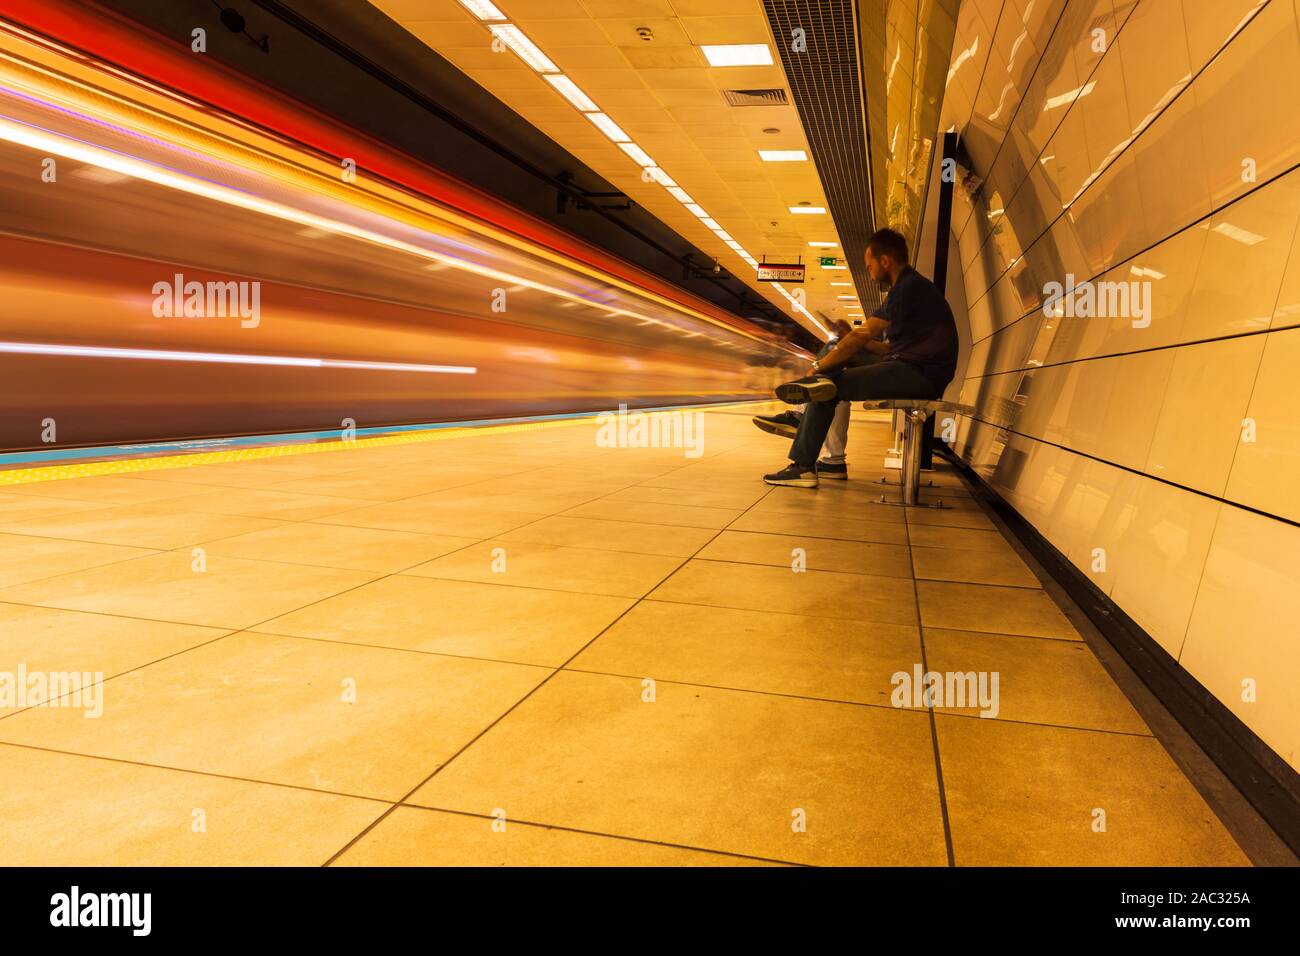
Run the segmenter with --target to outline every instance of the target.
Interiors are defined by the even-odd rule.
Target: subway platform
[[[93,675],[80,705],[0,709],[1,865],[1245,865],[1251,862],[1205,790],[1153,732],[1148,708],[1083,624],[949,467],[938,462],[933,491],[950,509],[906,509],[875,503],[891,431],[884,415],[854,411],[848,480],[809,490],[766,487],[759,476],[780,466],[786,446],[749,423],[770,405],[704,411],[698,449],[608,447],[594,418],[359,441],[353,446],[255,448],[206,464],[134,459],[79,466],[85,476],[18,482],[19,470],[0,472],[0,671]],[[991,694],[958,706],[926,706],[915,682],[927,673],[997,675]]]

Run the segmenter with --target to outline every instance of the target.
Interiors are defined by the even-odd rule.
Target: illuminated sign
[[[803,264],[760,263],[757,268],[757,280],[770,282],[777,281],[803,283],[805,276],[805,268]]]

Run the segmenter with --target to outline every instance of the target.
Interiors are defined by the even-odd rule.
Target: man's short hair
[[[876,257],[887,255],[893,260],[901,265],[909,263],[909,255],[906,239],[897,231],[887,228],[883,228],[876,231],[869,239],[868,247]]]

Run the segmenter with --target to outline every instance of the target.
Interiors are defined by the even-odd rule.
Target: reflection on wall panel
[[[1288,0],[1058,0],[1036,3],[990,0],[961,6],[941,127],[961,132],[963,164],[953,211],[973,345],[960,398],[978,411],[960,430],[956,450],[1064,555],[1294,768],[1300,764],[1300,648],[1293,623],[1300,615],[1300,330],[1300,47],[1296,4]],[[1241,689],[1254,682],[1256,697],[1247,703]]]

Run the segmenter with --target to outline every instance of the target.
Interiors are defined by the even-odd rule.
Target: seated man
[[[959,341],[951,309],[935,285],[910,266],[905,238],[891,229],[881,229],[870,238],[864,259],[872,279],[890,288],[881,315],[875,315],[844,337],[825,357],[814,361],[808,377],[778,386],[776,396],[789,404],[809,402],[798,426],[789,456],[791,464],[782,470],[763,477],[768,484],[815,488],[818,484],[816,463],[840,401],[900,398],[939,399],[955,373]],[[883,353],[885,359],[876,364],[849,368],[849,360],[865,348]]]
[[[848,403],[841,403],[836,411],[824,443],[825,455],[815,464],[819,478],[847,479],[847,467],[846,452],[850,407]],[[774,415],[756,416],[751,420],[761,430],[788,438],[795,437],[805,406],[801,404],[794,409]],[[833,319],[830,323],[831,336],[815,357],[820,361],[846,336],[852,331],[853,326],[843,319]],[[882,357],[871,349],[884,343],[867,342],[867,346],[849,358],[848,364],[853,366],[878,362]],[[878,309],[877,315],[884,314]]]

